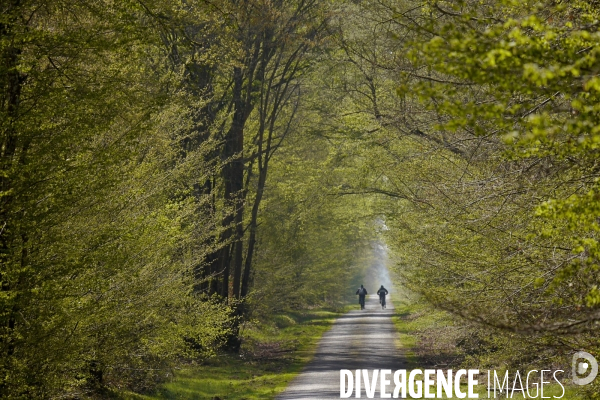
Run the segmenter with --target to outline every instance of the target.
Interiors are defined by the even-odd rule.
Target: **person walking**
[[[377,295],[378,293],[380,299],[380,303],[382,307],[382,309],[385,309],[386,307],[386,295],[389,294],[388,290],[383,287],[385,286],[381,285],[380,289],[377,291]]]
[[[360,289],[359,287],[355,294],[359,296],[359,303],[361,307],[361,310],[365,309],[365,298],[368,293],[367,292],[366,288],[361,284]]]

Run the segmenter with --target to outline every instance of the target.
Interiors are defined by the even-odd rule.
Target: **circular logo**
[[[572,369],[573,383],[577,385],[586,385],[592,382],[596,377],[598,373],[598,364],[596,359],[590,354],[581,350],[573,355],[572,364]],[[579,377],[585,374],[588,373],[588,375],[584,377]],[[580,362],[581,359],[587,360],[584,362],[582,361]]]

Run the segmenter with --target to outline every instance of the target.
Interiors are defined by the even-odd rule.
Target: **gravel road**
[[[314,358],[297,378],[292,381],[284,393],[278,396],[277,400],[314,399],[340,399],[340,369],[347,369],[353,371],[357,369],[391,369],[392,371],[406,368],[402,355],[395,345],[399,334],[395,331],[391,318],[393,314],[393,305],[388,302],[388,309],[382,310],[379,304],[378,296],[372,295],[367,297],[365,310],[356,309],[339,318],[321,340]],[[374,397],[379,399],[379,383]],[[363,388],[362,397],[366,398]]]

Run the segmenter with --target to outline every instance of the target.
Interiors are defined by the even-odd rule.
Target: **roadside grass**
[[[399,333],[398,347],[403,353],[407,361],[407,369],[413,369],[428,365],[436,365],[440,368],[446,365],[461,363],[462,359],[457,352],[452,338],[456,336],[456,331],[449,316],[445,313],[432,309],[426,305],[408,298],[403,300],[394,299],[395,314],[392,318],[395,327]],[[423,344],[425,333],[429,333],[432,329],[436,329],[438,334],[435,339]]]
[[[459,332],[450,315],[442,311],[434,310],[430,307],[413,299],[407,298],[394,300],[395,312],[393,322],[399,334],[397,347],[405,355],[407,362],[406,370],[422,369],[451,369],[455,370],[463,368],[464,357],[456,346],[456,339]],[[564,383],[564,395],[560,397],[563,393],[563,388],[558,384],[544,384],[544,398],[559,398],[571,400],[582,400],[588,398],[579,387]],[[518,399],[541,398],[541,393],[536,393],[536,388],[530,387],[530,392],[534,397],[527,396],[518,391],[514,392],[512,397],[510,391],[507,397],[497,392],[497,399]],[[487,381],[480,378],[480,383],[476,388],[475,393],[479,394],[479,398],[488,398]],[[461,391],[467,393],[467,383],[461,385]],[[494,398],[493,389],[489,398]],[[435,387],[432,387],[431,392],[436,393]],[[509,380],[511,389],[513,382]],[[417,378],[422,379],[422,375]],[[440,398],[449,398],[444,396]]]
[[[176,371],[174,379],[160,386],[154,394],[146,395],[131,393],[120,393],[118,398],[124,400],[143,400],[166,399],[191,400],[202,399],[237,400],[265,400],[272,399],[286,388],[288,384],[302,369],[313,356],[319,339],[329,329],[336,318],[352,307],[348,306],[335,310],[324,309],[282,313],[270,317],[268,321],[251,321],[243,326],[242,334],[243,340],[242,349],[239,355],[221,355],[198,365],[191,365]]]

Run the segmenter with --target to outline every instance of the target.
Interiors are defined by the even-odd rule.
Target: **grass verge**
[[[244,325],[242,333],[243,339],[242,352],[238,355],[224,355],[211,359],[200,365],[191,365],[177,371],[173,380],[164,384],[153,395],[142,395],[131,393],[124,393],[118,396],[123,400],[144,400],[165,399],[192,400],[196,399],[243,400],[265,400],[272,399],[286,388],[288,384],[302,369],[314,354],[319,339],[331,326],[335,319],[350,307],[338,310],[313,310],[298,312],[289,312],[272,316],[268,322],[252,321]]]
[[[451,319],[447,314],[433,309],[427,305],[408,299],[394,300],[395,314],[393,318],[393,322],[399,334],[397,346],[405,355],[407,362],[407,369],[430,367],[443,368],[447,366],[460,364],[462,360],[460,353],[456,350],[455,339],[458,332]]]
[[[460,339],[460,327],[455,324],[452,316],[444,312],[433,309],[429,306],[412,299],[394,300],[395,312],[393,319],[394,324],[399,334],[397,346],[405,355],[407,362],[406,370],[422,369],[443,369],[441,370],[468,368],[465,364],[465,358],[461,351],[456,344]],[[586,395],[581,392],[581,387],[563,383],[564,389],[556,383],[544,385],[544,398],[559,398],[571,400],[580,400],[587,399]],[[482,398],[488,398],[487,386],[486,378],[481,377],[475,391]],[[523,396],[518,390],[508,397],[514,399],[541,398],[541,393],[536,393],[536,388],[532,387],[529,392],[536,397]],[[509,380],[510,389],[513,385],[514,370]],[[465,394],[467,391],[467,384],[461,384],[461,389]],[[497,398],[506,399],[497,391]],[[493,390],[489,398],[494,398]],[[487,370],[481,372],[487,374]],[[522,376],[524,371],[520,371]],[[516,387],[520,387],[517,382]]]

